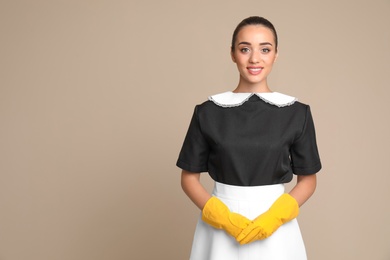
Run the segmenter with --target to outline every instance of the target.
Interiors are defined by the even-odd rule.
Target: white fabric
[[[296,219],[284,224],[272,235],[268,239],[260,240],[245,245],[241,245],[232,237],[223,230],[216,229],[202,221],[200,216],[195,232],[190,260],[292,260],[307,260],[305,248],[298,224]],[[260,214],[267,210],[278,197],[284,193],[284,184],[260,186],[251,186],[247,187],[241,186],[235,186],[218,183],[216,183],[214,188],[213,195],[219,198],[229,207],[231,211],[239,213],[251,219],[255,218]]]
[[[273,105],[280,107],[288,106],[293,104],[293,103],[298,100],[294,97],[290,96],[280,93],[276,92],[262,93],[236,93],[230,91],[210,96],[209,99],[219,106],[226,107],[232,107],[239,106],[246,102],[251,96],[256,95],[261,99],[266,102]]]

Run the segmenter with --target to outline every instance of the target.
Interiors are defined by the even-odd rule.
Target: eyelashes
[[[247,53],[250,52],[249,48],[245,47],[243,48],[242,48],[239,50],[243,53]]]
[[[244,47],[240,49],[240,52],[243,53],[249,53],[251,51],[248,47]],[[269,48],[263,48],[259,50],[261,51],[259,52],[266,54],[270,52],[272,50]]]

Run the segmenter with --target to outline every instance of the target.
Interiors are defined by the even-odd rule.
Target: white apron
[[[240,245],[233,237],[229,235],[223,230],[213,228],[202,220],[200,215],[194,236],[190,260],[307,260],[305,248],[297,220],[295,219],[283,225],[272,235],[266,239],[257,241],[244,245]],[[284,184],[260,186],[250,186],[248,187],[228,185],[216,182],[214,187],[213,194],[225,203],[232,212],[236,212],[241,214],[252,220],[269,208],[278,197],[284,193]]]

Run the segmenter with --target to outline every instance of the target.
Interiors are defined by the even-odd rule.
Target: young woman
[[[275,28],[269,21],[261,17],[250,17],[243,20],[236,28],[232,36],[231,57],[236,64],[240,76],[238,85],[234,90],[211,96],[208,100],[196,107],[176,165],[182,169],[181,185],[184,191],[193,202],[202,212],[196,228],[190,260],[235,260],[239,259],[294,260],[307,259],[304,245],[296,218],[300,207],[308,200],[315,190],[316,184],[316,173],[322,168],[317,148],[314,125],[309,106],[299,102],[293,97],[276,92],[272,92],[267,83],[267,78],[278,55],[278,40]],[[201,172],[207,172],[215,182],[213,193],[209,194],[199,181]],[[297,174],[297,183],[289,193],[284,192],[284,184],[292,180],[293,174]]]

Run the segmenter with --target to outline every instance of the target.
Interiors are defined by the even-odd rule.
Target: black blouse
[[[232,107],[223,107],[209,100],[195,107],[194,113],[177,162],[177,166],[184,170],[195,173],[208,172],[212,179],[221,183],[242,186],[251,186],[277,184],[291,182],[293,174],[302,175],[316,174],[322,168],[317,148],[314,124],[309,106],[296,101],[286,106],[280,107],[270,103],[256,95],[252,95],[240,105]]]

